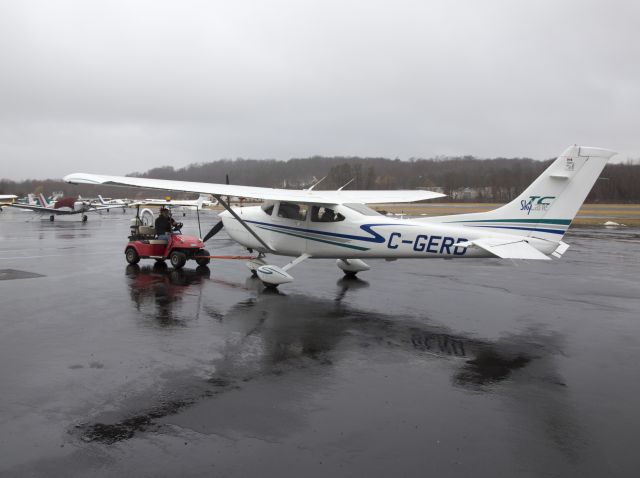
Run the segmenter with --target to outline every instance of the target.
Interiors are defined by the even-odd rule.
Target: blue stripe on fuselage
[[[377,224],[369,224],[361,225],[360,228],[364,231],[372,235],[374,237],[367,237],[323,231],[282,225],[274,223],[267,223],[259,221],[247,220],[244,222],[291,230],[309,233],[319,234],[329,236],[363,241],[367,242],[382,243],[386,242],[386,238],[371,229],[371,228],[379,226],[398,226],[398,224],[381,223]],[[414,226],[409,224],[402,224],[402,226]]]

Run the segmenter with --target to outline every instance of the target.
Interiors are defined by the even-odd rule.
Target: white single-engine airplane
[[[99,194],[97,200],[92,200],[90,204],[93,206],[109,206],[113,208],[122,208],[124,213],[126,208],[134,201],[133,200],[116,198],[106,199]]]
[[[189,210],[203,209],[203,207],[210,207],[218,204],[216,202],[211,200],[211,195],[207,194],[200,194],[197,200],[178,200],[169,198],[167,199],[146,199],[134,201],[129,204],[130,207],[143,206],[156,206],[165,207],[176,210],[180,210],[184,213]]]
[[[616,152],[598,148],[570,146],[517,198],[504,206],[488,212],[432,217],[390,219],[367,207],[366,203],[407,203],[445,196],[425,190],[342,190],[336,191],[292,190],[129,177],[122,177],[77,173],[66,176],[65,181],[76,184],[111,185],[212,194],[226,210],[220,214],[222,221],[214,227],[205,240],[224,226],[230,237],[251,251],[258,250],[259,256],[246,264],[268,286],[275,286],[294,280],[287,271],[308,258],[335,258],[339,268],[350,276],[369,269],[363,258],[383,258],[389,260],[404,258],[495,258],[550,260],[549,256],[560,257],[570,247],[561,240],[607,162]],[[265,200],[261,206],[232,208],[224,201],[223,196],[239,196]],[[267,253],[296,257],[283,267],[268,264],[265,259]]]

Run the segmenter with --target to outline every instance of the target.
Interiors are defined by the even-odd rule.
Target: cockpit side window
[[[345,219],[343,215],[334,211],[334,210],[324,206],[313,206],[311,210],[311,222],[337,222],[342,221]]]
[[[289,219],[297,221],[302,221],[306,220],[308,206],[304,204],[291,203],[285,202],[281,202],[278,211],[277,215],[282,218]]]

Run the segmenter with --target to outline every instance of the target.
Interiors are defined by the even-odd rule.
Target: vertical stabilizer
[[[46,199],[42,193],[41,192],[38,196],[38,200],[39,200],[41,206],[47,208],[51,208],[52,206]]]
[[[566,150],[521,194],[513,201],[497,209],[488,212],[426,218],[425,221],[459,224],[470,227],[479,227],[512,234],[558,241],[562,238],[602,171],[607,162],[617,152],[599,148],[572,146]]]

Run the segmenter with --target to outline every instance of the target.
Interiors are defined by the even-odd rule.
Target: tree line
[[[152,169],[143,173],[132,173],[131,176],[204,182],[224,183],[228,175],[231,184],[285,188],[307,188],[323,179],[314,189],[320,190],[336,189],[345,186],[345,189],[436,189],[448,195],[443,201],[470,200],[481,202],[507,202],[518,196],[553,160],[539,161],[526,158],[510,158],[478,159],[473,156],[402,160],[377,157],[327,157],[316,156],[308,158],[295,158],[287,161],[246,159],[224,160],[193,164],[183,168],[167,166]],[[68,195],[94,197],[99,193],[104,196],[136,198],[165,196],[161,193],[129,188],[99,187],[83,185],[70,185],[56,179],[16,181],[2,179],[0,183],[0,193],[22,196],[32,192],[49,194],[56,190]],[[628,162],[623,164],[608,164],[586,200],[592,202],[614,202],[627,203],[640,202],[640,164]],[[458,193],[463,190],[470,190],[472,194],[467,196]],[[173,197],[187,197],[177,194]]]

